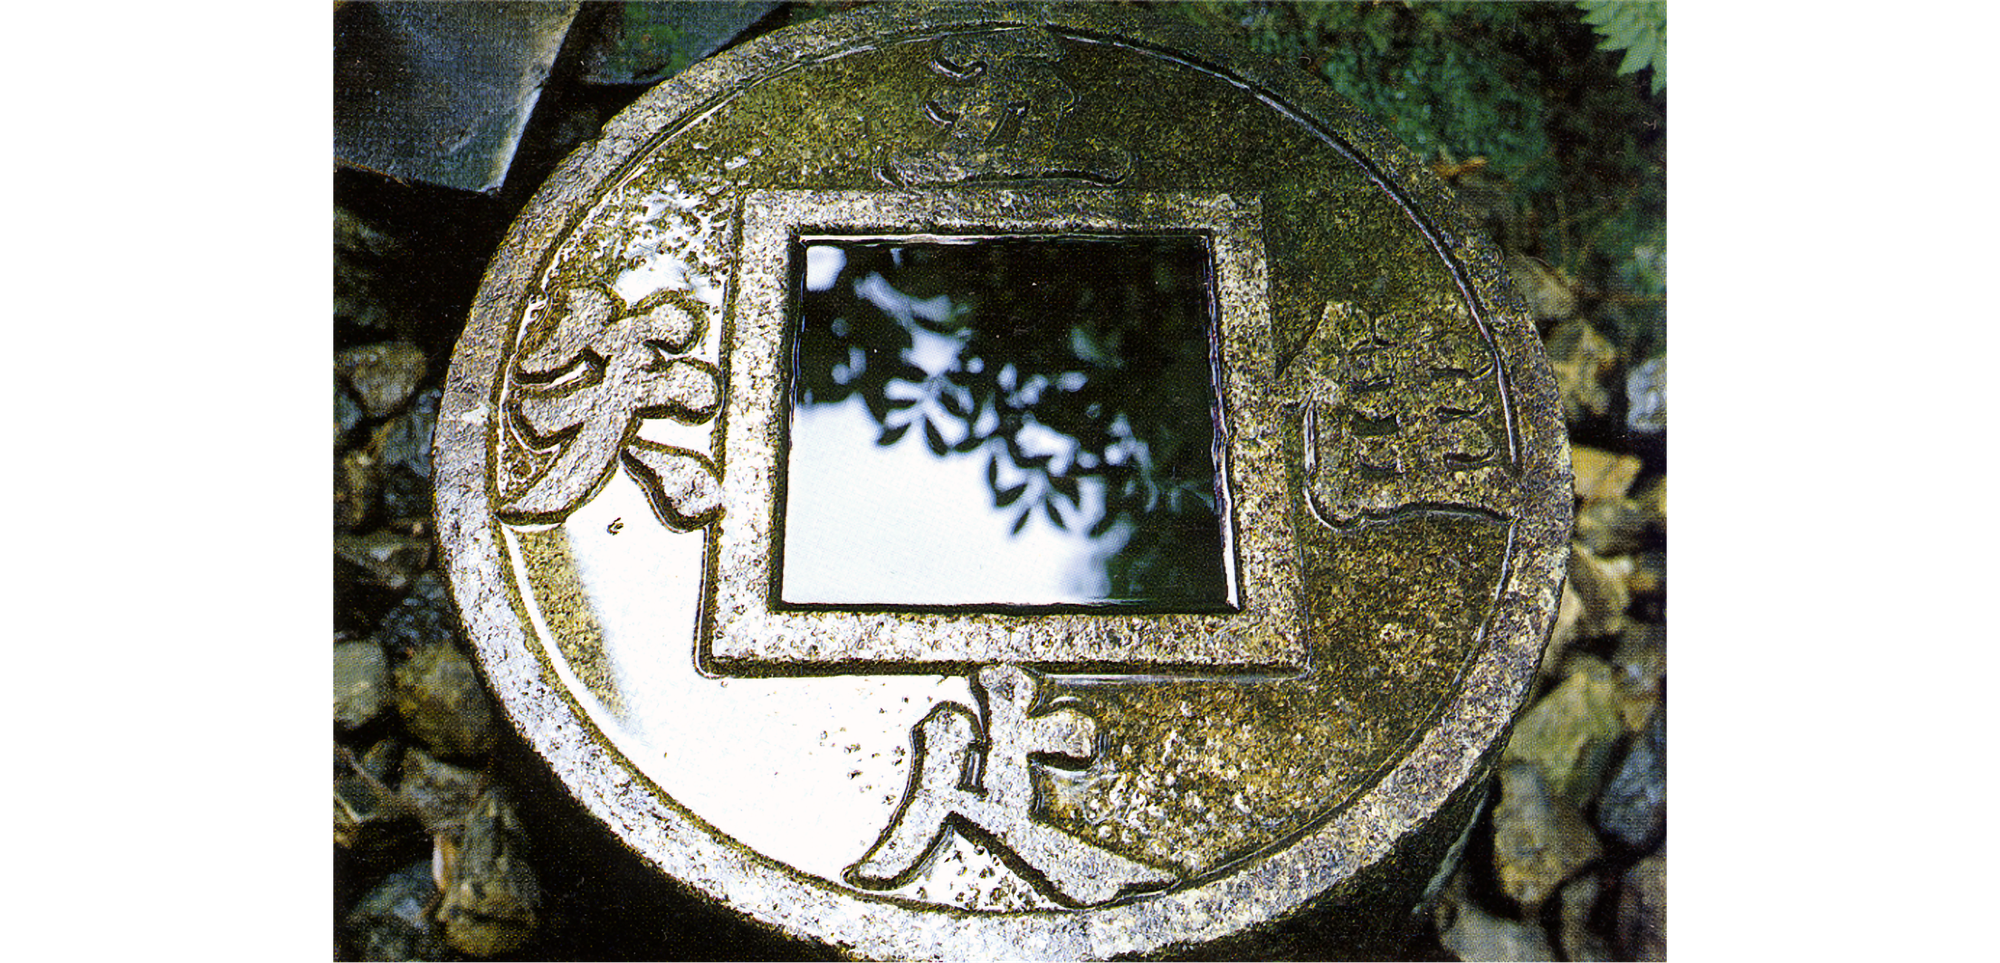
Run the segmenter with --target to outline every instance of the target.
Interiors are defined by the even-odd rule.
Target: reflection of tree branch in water
[[[986,239],[959,244],[815,240],[807,261],[820,264],[803,296],[795,390],[798,404],[837,404],[857,395],[880,428],[877,445],[893,446],[915,429],[937,458],[986,454],[986,480],[996,509],[1013,510],[1012,533],[1021,533],[1037,510],[1058,529],[1082,528],[1092,539],[1130,532],[1106,563],[1111,600],[1222,600],[1226,593],[1216,501],[1215,424],[1207,250],[1198,237]],[[1086,519],[1083,481],[1102,482],[1103,514]]]

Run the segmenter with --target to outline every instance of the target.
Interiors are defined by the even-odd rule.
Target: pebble
[[[434,572],[425,571],[412,580],[407,594],[384,614],[377,624],[374,637],[391,655],[404,656],[426,645],[450,645],[457,636],[456,618],[443,582]]]
[[[496,789],[481,796],[464,820],[463,829],[454,842],[441,836],[443,851],[434,868],[442,870],[444,899],[438,913],[451,946],[472,956],[489,956],[519,949],[531,939],[538,925],[541,896],[537,876],[525,860],[527,837],[509,801]]]
[[[1575,808],[1589,801],[1602,783],[1618,740],[1625,732],[1619,713],[1620,693],[1611,668],[1597,658],[1582,656],[1571,659],[1570,673],[1564,682],[1529,709],[1520,720],[1503,754],[1504,760],[1531,763],[1538,768],[1552,792]]]
[[[1649,856],[1637,862],[1623,875],[1618,909],[1617,938],[1626,959],[1645,961],[1666,960],[1667,906],[1667,859],[1663,853]]]
[[[426,372],[426,360],[420,348],[408,342],[395,341],[361,346],[341,351],[336,356],[336,372],[345,377],[369,417],[382,417],[393,413],[412,396]]]
[[[430,861],[422,860],[401,867],[388,874],[360,899],[344,920],[344,930],[350,947],[359,960],[444,960],[450,954],[442,929],[427,912],[440,894],[431,876]]]
[[[1565,654],[1578,637],[1577,628],[1583,615],[1584,603],[1571,584],[1566,582],[1560,598],[1554,626],[1544,649],[1538,672],[1538,680],[1558,679]]]
[[[1575,291],[1575,283],[1559,271],[1534,258],[1516,254],[1506,257],[1506,266],[1537,321],[1556,321],[1572,317],[1577,312],[1578,300]]]
[[[352,566],[361,577],[373,584],[395,591],[406,590],[430,563],[432,544],[430,538],[417,538],[379,531],[364,535],[335,535],[334,544],[335,558]]]
[[[1665,711],[1663,704],[1655,708],[1645,730],[1635,739],[1598,798],[1594,823],[1606,835],[1634,849],[1646,849],[1658,843],[1664,837],[1666,818],[1666,788]]]
[[[343,730],[358,729],[377,718],[389,704],[392,691],[388,660],[380,645],[371,640],[335,643],[333,659],[333,689],[334,721],[337,728]]]
[[[405,754],[400,792],[415,805],[425,828],[434,833],[451,831],[458,827],[491,782],[484,773],[447,763],[419,749],[411,749]]]
[[[1620,710],[1628,731],[1637,732],[1644,728],[1653,709],[1664,697],[1664,682],[1667,670],[1666,629],[1662,624],[1637,623],[1630,626],[1621,636],[1610,658],[1626,700]]]
[[[1587,323],[1578,318],[1559,323],[1546,339],[1545,345],[1557,383],[1566,421],[1573,424],[1604,416],[1611,411],[1612,395],[1605,382],[1617,369],[1620,355],[1614,345]]]
[[[1629,557],[1601,558],[1586,548],[1572,544],[1568,573],[1568,585],[1574,588],[1583,606],[1576,628],[1577,635],[1585,639],[1617,635],[1627,624],[1627,611],[1631,603],[1629,580],[1636,563]]]
[[[1575,490],[1579,498],[1587,503],[1598,499],[1626,497],[1644,464],[1635,456],[1610,452],[1582,445],[1572,445],[1571,453]],[[1664,518],[1664,506],[1658,512]]]
[[[1555,959],[1555,953],[1542,929],[1534,924],[1504,919],[1490,914],[1463,900],[1454,900],[1440,906],[1440,915],[1450,918],[1439,934],[1440,944],[1458,959],[1466,961],[1545,961]]]
[[[497,722],[491,703],[472,664],[453,645],[429,644],[414,649],[406,662],[394,670],[397,708],[408,732],[441,755],[449,757],[481,757],[493,748],[497,733]]]
[[[1613,959],[1612,951],[1606,939],[1590,928],[1590,923],[1603,892],[1603,884],[1595,874],[1587,874],[1565,883],[1559,894],[1559,915],[1558,938],[1565,957],[1572,961],[1607,961]]]
[[[405,468],[420,478],[430,478],[432,443],[441,390],[434,387],[417,394],[407,410],[378,428],[374,439],[385,466]]]
[[[336,462],[334,481],[334,524],[337,532],[350,532],[362,529],[375,512],[381,500],[382,475],[378,458],[371,446],[360,446],[341,455]]]
[[[1552,793],[1541,772],[1531,764],[1516,762],[1502,768],[1500,799],[1493,813],[1494,872],[1502,890],[1520,906],[1525,915],[1532,916],[1564,882],[1604,854],[1601,844],[1575,807]]]
[[[1573,541],[1601,556],[1623,555],[1638,551],[1655,542],[1660,536],[1663,519],[1640,503],[1629,498],[1618,497],[1592,500],[1582,506],[1576,516]]]
[[[1626,425],[1632,432],[1643,434],[1658,434],[1665,431],[1667,414],[1667,363],[1664,355],[1651,359],[1632,369],[1626,377],[1627,412]]]
[[[389,862],[422,850],[425,839],[414,808],[398,794],[388,791],[378,779],[350,770],[334,780],[334,841],[336,846],[349,850],[365,862]]]
[[[333,442],[336,452],[342,447],[346,439],[347,434],[355,429],[363,419],[364,412],[351,393],[344,388],[337,379],[334,386],[334,427]]]

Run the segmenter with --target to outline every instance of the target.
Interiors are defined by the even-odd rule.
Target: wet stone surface
[[[1376,623],[1326,604],[1311,611],[1342,644],[1313,651],[1314,663],[1345,668],[1262,690],[1233,681],[1193,679],[1147,688],[1054,680],[1026,717],[1080,704],[1110,744],[1082,768],[1036,764],[1029,783],[1048,825],[1109,852],[1195,876],[1294,832],[1325,802],[1364,784],[1384,759],[1369,748],[1400,740],[1434,710],[1430,697],[1463,666],[1448,637],[1488,596],[1504,526],[1442,518],[1371,521],[1340,531],[1302,530],[1320,557],[1303,575],[1309,581],[1352,570],[1375,573],[1344,588],[1393,613]],[[539,800],[567,794],[544,775],[525,777],[518,745],[489,700],[490,742],[446,736],[387,711],[335,734],[375,781],[336,764],[336,929],[343,958],[505,958],[716,957],[735,945],[763,958],[823,957],[828,948],[780,942],[713,909],[619,875],[617,845],[579,866],[584,851]],[[1658,958],[1665,889],[1633,869],[1664,847],[1664,823],[1635,844],[1605,821],[1664,698],[1664,482],[1662,449],[1602,431],[1620,420],[1629,357],[1621,351],[1594,375],[1607,407],[1577,409],[1580,508],[1593,522],[1578,538],[1604,577],[1588,603],[1576,592],[1566,644],[1552,648],[1529,702],[1545,702],[1569,680],[1607,665],[1616,730],[1594,783],[1552,803],[1582,814],[1602,853],[1541,897],[1542,913],[1524,913],[1495,878],[1496,790],[1428,933],[1380,958]],[[348,174],[336,231],[336,530],[346,535],[432,539],[423,443],[450,395],[439,391],[451,342],[472,288],[431,300],[408,297],[412,278],[443,276],[423,218],[497,238],[504,221],[484,199],[429,200],[431,214],[389,185],[375,199]],[[575,578],[607,549],[700,520],[695,489],[648,491],[642,466],[663,480],[693,477],[641,445],[621,455],[596,501],[550,530],[521,527],[526,585],[556,633],[546,658],[583,681],[578,697],[599,732],[657,728],[662,703],[679,700],[719,722],[718,703],[681,678],[635,677],[604,606],[642,597]],[[714,692],[761,700],[770,733],[797,732],[822,755],[825,783],[774,789],[821,801],[809,826],[823,836],[844,810],[824,787],[845,783],[879,815],[814,872],[835,880],[871,844],[911,785],[917,725],[927,710],[962,706],[977,729],[990,728],[995,702],[964,675],[854,683],[831,677],[709,680]],[[465,735],[470,686],[442,650],[470,653],[436,556],[374,572],[352,556],[336,564],[336,645],[371,640],[403,687]],[[613,326],[656,282],[705,319],[700,340],[720,337],[716,299],[732,289],[685,239],[727,236],[699,208],[729,190],[729,176],[760,177],[784,163],[747,142],[702,138],[714,168],[663,171],[647,201],[656,231],[626,237],[585,227],[591,243],[631,253],[645,271],[606,278]],[[892,897],[975,908],[1071,912],[1003,845],[947,833],[925,872]],[[1549,268],[1527,298],[1543,325],[1581,320],[1609,336],[1595,279]],[[592,781],[591,790],[619,799],[686,766],[733,766],[767,757],[681,739],[645,779]],[[816,687],[878,702],[889,721],[797,719],[775,708]],[[1345,309],[1282,294],[1273,305],[1280,349],[1309,329],[1339,330]],[[359,813],[397,810],[395,843],[360,861],[339,812],[342,791]],[[1322,958],[1355,953],[1339,921],[1314,925],[1309,945],[1231,950],[1232,955]],[[702,421],[642,418],[642,442],[700,452]],[[363,361],[393,342],[419,350],[421,370],[370,369],[371,408],[352,381]],[[1355,346],[1395,346],[1393,320],[1348,345],[1303,346],[1316,371],[1336,372]],[[1551,730],[1583,725],[1590,746],[1605,738],[1601,714],[1550,708]],[[537,785],[528,806],[478,810],[484,792]],[[1301,516],[1362,504],[1356,493],[1308,485],[1319,497]],[[1304,222],[1318,212],[1265,200],[1265,226]],[[1273,278],[1299,277],[1309,257],[1271,251]],[[891,176],[933,177],[946,169],[889,157]],[[572,128],[590,130],[609,110],[572,101]],[[924,410],[944,430],[947,404],[937,395],[875,427]],[[1281,744],[1233,737],[1261,726],[1299,737]],[[1306,469],[1298,441],[1283,436],[1285,473]],[[774,142],[827,119],[765,124]],[[1090,75],[1065,58],[1056,71],[1073,90]],[[910,59],[927,84],[946,86],[923,54]],[[1496,178],[1468,175],[1455,185],[1497,193]],[[926,448],[925,425],[911,421],[901,443]],[[1116,156],[1084,154],[1098,172],[1118,173]],[[1557,751],[1518,764],[1565,770]],[[449,907],[438,882],[468,884]],[[1293,177],[1321,162],[1305,158],[1276,176]],[[1526,236],[1494,221],[1484,227],[1504,239]],[[1030,84],[1036,54],[1009,81]],[[1074,123],[1091,107],[1087,95],[1066,111]],[[1184,106],[1190,115],[1216,114],[1214,101]],[[917,118],[910,131],[939,131],[936,119]],[[527,466],[561,453],[525,450]],[[596,377],[594,347],[578,371]],[[1033,523],[1055,530],[1038,504]],[[1482,216],[1513,217],[1497,202]],[[1011,508],[1036,500],[1033,484]]]

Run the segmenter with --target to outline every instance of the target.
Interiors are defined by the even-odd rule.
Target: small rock
[[[430,388],[416,395],[408,410],[379,427],[375,438],[383,463],[388,466],[406,468],[420,478],[430,478],[432,442],[441,390]]]
[[[1626,959],[1645,961],[1666,960],[1667,867],[1665,854],[1655,854],[1639,861],[1626,872],[1622,880],[1618,912],[1617,937]]]
[[[1552,794],[1539,768],[1524,762],[1514,762],[1501,769],[1501,796],[1492,816],[1495,873],[1502,889],[1520,905],[1525,915],[1533,916],[1563,882],[1603,855],[1603,850],[1594,833],[1572,805]]]
[[[426,373],[426,358],[415,344],[397,341],[366,345],[339,352],[336,357],[336,371],[346,378],[370,417],[382,417],[392,413],[411,397]]]
[[[1519,721],[1503,754],[1505,760],[1531,763],[1538,767],[1552,791],[1570,805],[1579,807],[1587,802],[1601,785],[1613,751],[1624,730],[1619,714],[1619,690],[1610,668],[1595,658],[1575,657],[1568,679],[1529,709]]]
[[[1635,623],[1622,634],[1612,657],[1612,662],[1624,699],[1619,710],[1629,732],[1638,732],[1645,727],[1654,708],[1664,698],[1664,681],[1667,669],[1666,630],[1663,624]]]
[[[336,206],[334,212],[334,236],[336,253],[357,254],[372,257],[392,257],[406,252],[407,246],[400,240],[348,210]]]
[[[418,574],[429,564],[432,544],[431,539],[402,536],[387,532],[375,532],[367,535],[336,535],[334,545],[336,558],[351,565],[370,582],[393,591],[401,591],[409,587]]]
[[[1559,895],[1559,921],[1558,938],[1567,959],[1574,961],[1607,961],[1613,959],[1612,951],[1606,940],[1590,928],[1590,922],[1602,894],[1603,886],[1596,875],[1585,875],[1572,880],[1563,886]]]
[[[1572,319],[1556,326],[1547,339],[1545,345],[1557,381],[1566,421],[1572,424],[1607,415],[1611,410],[1612,395],[1605,382],[1616,370],[1620,356],[1614,345],[1583,320]]]
[[[405,656],[425,645],[450,645],[457,636],[457,622],[443,582],[434,572],[425,571],[412,580],[408,593],[384,614],[377,625],[374,636],[392,656]]]
[[[1667,414],[1667,365],[1665,355],[1647,361],[1628,372],[1626,383],[1628,405],[1626,423],[1632,432],[1644,434],[1657,434],[1665,431]]]
[[[1667,513],[1667,490],[1666,477],[1663,473],[1648,482],[1633,494],[1634,501],[1659,518],[1663,530],[1665,526]]]
[[[365,526],[381,501],[382,475],[379,459],[370,446],[362,446],[345,453],[336,461],[334,484],[334,518],[336,531],[355,531]]]
[[[1596,638],[1618,634],[1627,623],[1626,614],[1631,602],[1628,581],[1636,565],[1630,557],[1603,559],[1583,547],[1572,545],[1568,584],[1574,588],[1583,604],[1583,610],[1576,628],[1577,636],[1584,638]]]
[[[1574,282],[1537,259],[1516,254],[1506,257],[1506,264],[1518,288],[1526,300],[1531,311],[1538,321],[1555,321],[1573,317],[1579,305]]]
[[[1438,939],[1444,948],[1462,961],[1546,961],[1555,959],[1555,953],[1542,929],[1537,925],[1504,919],[1485,912],[1467,901],[1459,900],[1440,906],[1440,915],[1448,917],[1449,923],[1441,928]]]
[[[1666,576],[1666,556],[1664,551],[1653,550],[1637,553],[1632,556],[1634,568],[1627,580],[1628,588],[1633,595],[1664,595]]]
[[[350,392],[340,385],[337,379],[334,386],[334,447],[336,451],[342,447],[348,433],[355,429],[363,418],[363,411]]]
[[[408,732],[439,753],[450,757],[479,757],[492,750],[497,734],[493,708],[473,666],[462,653],[450,645],[430,644],[413,649],[407,662],[395,669],[397,707]]]
[[[360,759],[360,767],[384,786],[396,783],[404,748],[394,737],[385,737],[369,748]]]
[[[1656,708],[1644,732],[1635,740],[1598,798],[1594,823],[1607,835],[1635,849],[1644,849],[1658,842],[1664,834],[1666,819],[1666,773],[1665,714],[1663,705]]]
[[[334,647],[333,696],[335,726],[343,730],[358,729],[372,721],[388,706],[392,692],[388,660],[380,645],[371,640],[336,643]]]
[[[1638,457],[1618,454],[1584,446],[1572,445],[1571,453],[1575,490],[1579,498],[1587,503],[1593,500],[1624,498],[1644,466]],[[1657,512],[1664,518],[1665,511],[1663,502]]]
[[[371,774],[351,770],[334,780],[334,845],[350,850],[366,862],[388,862],[422,851],[425,839],[414,807]]]
[[[434,833],[455,831],[486,789],[489,781],[484,773],[446,763],[421,750],[413,749],[406,754],[400,792],[415,805],[426,828]]]
[[[1640,550],[1655,541],[1664,520],[1637,501],[1621,497],[1590,500],[1577,512],[1573,540],[1601,556],[1625,555]]]
[[[535,873],[526,861],[526,833],[510,804],[497,790],[485,793],[465,818],[455,843],[447,842],[442,860],[444,899],[438,913],[451,946],[473,956],[489,956],[519,949],[531,939],[538,925],[541,895]]]
[[[359,900],[344,920],[347,941],[358,959],[369,961],[404,960],[444,960],[449,952],[442,928],[432,919],[428,911],[440,894],[431,877],[429,860],[419,860],[393,871]]]

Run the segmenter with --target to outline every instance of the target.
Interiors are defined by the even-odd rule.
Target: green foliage
[[[1646,67],[1652,68],[1652,93],[1663,93],[1666,83],[1667,33],[1666,20],[1665,0],[1578,0],[1577,6],[1585,12],[1584,21],[1592,25],[1604,39],[1597,49],[1625,52],[1617,73],[1622,76]]]
[[[1629,348],[1650,351],[1663,336],[1664,272],[1645,266],[1665,261],[1664,14],[1660,4],[1616,3],[1581,16],[1573,3],[1415,3],[1289,3],[1270,0],[1204,0],[1160,4],[1169,12],[1211,29],[1236,35],[1267,55],[1308,68],[1419,154],[1446,168],[1478,170],[1455,186],[1506,249],[1541,258],[1600,293],[1609,334]],[[1657,40],[1614,49],[1594,33],[1587,17],[1611,18],[1641,42],[1657,17]],[[1635,73],[1641,65],[1654,67],[1651,88]]]

